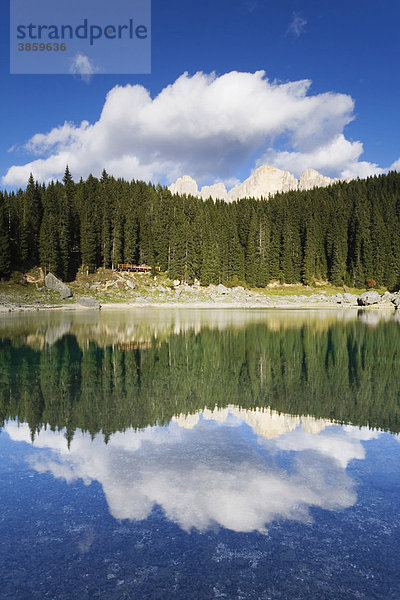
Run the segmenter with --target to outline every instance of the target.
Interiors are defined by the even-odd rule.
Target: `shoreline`
[[[78,311],[91,312],[101,310],[108,311],[119,310],[168,309],[183,309],[226,310],[230,309],[239,310],[264,310],[268,309],[273,310],[340,310],[389,310],[395,313],[396,309],[392,302],[381,302],[367,306],[363,306],[335,301],[335,296],[322,301],[299,301],[297,296],[288,296],[281,299],[255,302],[232,301],[228,302],[198,301],[150,302],[118,302],[112,303],[108,302],[102,303],[95,307],[86,306],[78,302],[61,304],[22,304],[12,303],[0,304],[0,314],[7,314],[19,312],[68,311]]]
[[[212,284],[202,287],[197,280],[192,285],[178,280],[169,280],[165,274],[153,276],[146,274],[134,274],[98,269],[96,273],[80,276],[68,285],[48,272],[44,280],[42,272],[34,272],[23,276],[20,282],[10,282],[0,285],[0,314],[11,312],[61,311],[114,310],[170,309],[239,310],[269,309],[273,310],[348,309],[360,308],[394,310],[400,305],[400,291],[392,292],[382,289],[363,289],[332,286],[326,282],[321,286],[310,287],[299,284],[270,284],[264,288],[252,288],[240,285],[230,286]]]

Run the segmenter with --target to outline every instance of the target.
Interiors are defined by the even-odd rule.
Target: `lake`
[[[180,308],[175,310],[88,311],[9,314],[0,316],[0,410],[1,596],[10,600],[140,599],[197,600],[219,598],[249,600],[286,599],[400,599],[400,318],[392,311],[190,310]]]

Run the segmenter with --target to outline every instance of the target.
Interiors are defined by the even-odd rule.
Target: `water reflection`
[[[353,459],[363,460],[365,456],[364,442],[380,436],[378,432],[349,426],[343,427],[311,418],[303,420],[271,411],[246,411],[233,406],[223,409],[175,418],[167,427],[149,427],[142,431],[129,430],[111,435],[106,445],[101,435],[92,440],[89,434],[77,432],[69,447],[63,433],[43,428],[34,441],[36,452],[30,465],[39,473],[49,473],[68,482],[82,480],[88,484],[96,480],[102,485],[111,515],[117,519],[143,520],[147,518],[155,505],[160,506],[167,517],[185,530],[197,529],[203,531],[216,525],[238,532],[264,531],[268,523],[281,518],[307,522],[312,520],[310,509],[316,507],[331,510],[345,509],[355,504],[357,497],[355,485],[345,469]],[[29,426],[9,422],[5,429],[13,440],[31,442]]]
[[[37,313],[33,312],[5,314],[0,314],[0,339],[11,339],[16,344],[25,344],[33,348],[41,349],[54,344],[68,334],[75,337],[80,347],[85,348],[89,342],[94,342],[99,346],[139,347],[155,340],[163,341],[172,335],[180,335],[190,332],[198,333],[205,328],[215,331],[223,331],[229,329],[240,330],[250,325],[263,324],[271,331],[277,332],[290,329],[313,328],[320,332],[338,324],[354,323],[358,321],[374,325],[386,322],[399,321],[400,313],[391,311],[358,310],[340,309],[301,310],[257,309],[187,309],[181,307],[174,309],[132,309],[127,311],[115,310],[101,311],[74,311],[66,312],[58,311]]]
[[[400,325],[389,313],[373,313],[380,319],[373,326],[355,311],[308,312],[292,311],[198,311],[191,314],[183,309],[179,311],[134,311],[123,313],[95,313],[28,315],[13,315],[3,319],[0,329],[0,426],[11,418],[29,423],[32,438],[48,423],[52,429],[65,429],[68,441],[72,441],[76,430],[87,431],[93,436],[102,431],[107,437],[119,431],[169,423],[172,418],[234,405],[252,411],[270,406],[281,413],[301,415],[400,432]]]

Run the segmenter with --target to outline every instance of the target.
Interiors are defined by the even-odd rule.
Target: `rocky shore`
[[[91,286],[87,283],[80,288],[73,284],[68,286],[53,276],[46,276],[45,286],[36,288],[42,295],[25,294],[17,300],[0,293],[0,312],[28,311],[57,309],[68,310],[111,308],[170,307],[239,308],[268,308],[291,309],[326,308],[350,308],[397,309],[400,305],[400,292],[393,293],[387,292],[382,293],[372,290],[357,295],[345,291],[334,294],[314,291],[302,294],[293,294],[289,287],[277,293],[274,289],[256,290],[246,289],[242,286],[228,287],[221,284],[202,287],[198,284],[190,285],[176,281],[167,283],[161,279],[148,277],[146,281],[134,279],[127,274],[117,276],[114,281],[95,281]]]

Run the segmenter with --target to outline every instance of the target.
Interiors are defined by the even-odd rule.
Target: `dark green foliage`
[[[265,287],[270,280],[278,279],[283,282],[312,284],[316,280],[327,280],[336,285],[349,284],[362,287],[369,278],[375,280],[377,285],[393,288],[400,285],[400,174],[394,173],[313,190],[280,194],[267,200],[244,199],[231,203],[171,195],[168,189],[139,181],[116,180],[103,171],[100,181],[91,175],[75,185],[67,166],[63,181],[39,187],[30,176],[26,191],[2,195],[0,214],[0,231],[4,232],[0,246],[0,275],[5,276],[15,270],[25,271],[39,262],[46,271],[52,271],[64,279],[73,278],[81,264],[90,273],[99,267],[114,268],[121,262],[158,266],[172,278],[191,283],[197,278],[204,285],[240,281],[251,286]]]
[[[80,215],[80,234],[82,263],[88,272],[92,272],[102,263],[99,259],[101,255],[100,223],[99,222],[100,204],[99,200],[100,192],[100,186],[98,180],[90,175],[83,188],[82,201]]]
[[[72,275],[71,269],[72,265],[72,254],[74,247],[74,243],[73,222],[74,224],[73,209],[74,184],[67,165],[63,180],[63,186],[58,183],[59,213],[59,219],[58,223],[59,235],[60,257],[60,274],[63,279],[69,279]]]
[[[59,276],[62,269],[62,264],[60,251],[59,228],[59,210],[57,188],[53,181],[48,186],[43,195],[43,199],[44,211],[40,231],[39,254],[40,252],[40,263],[45,273],[51,272]]]
[[[9,276],[11,271],[10,236],[6,203],[6,199],[0,191],[0,278],[5,278]]]
[[[38,264],[39,254],[39,239],[42,214],[42,205],[40,189],[37,183],[35,184],[32,174],[30,174],[28,184],[25,192],[22,196],[22,200],[20,210],[20,253],[21,265],[29,268]]]

